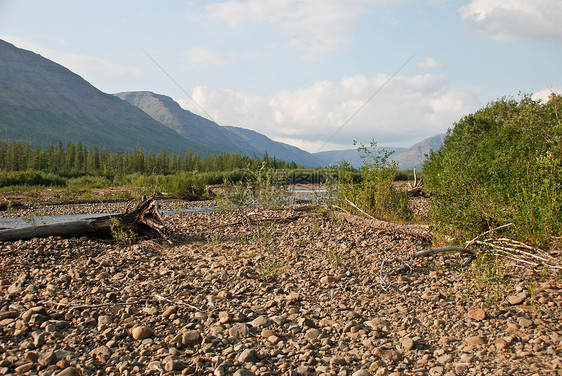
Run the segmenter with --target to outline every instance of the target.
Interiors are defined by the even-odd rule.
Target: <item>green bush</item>
[[[390,220],[407,220],[412,217],[412,213],[408,206],[408,199],[407,192],[399,192],[393,186],[398,173],[398,167],[396,162],[390,160],[392,153],[384,150],[375,153],[376,142],[372,141],[369,149],[361,143],[357,150],[362,153],[363,164],[358,176],[348,162],[342,162],[339,167],[338,196],[340,205],[354,211],[346,199],[350,201],[364,211],[375,217]]]
[[[59,176],[54,174],[31,170],[26,171],[10,172],[0,172],[0,187],[17,186],[40,186],[47,187],[58,186],[58,187],[67,185],[64,179]]]
[[[460,242],[503,224],[512,223],[510,235],[519,240],[545,247],[552,238],[561,235],[562,175],[562,127],[558,110],[562,103],[562,97],[553,95],[547,103],[532,100],[527,94],[519,99],[503,98],[489,104],[484,108],[464,117],[449,130],[443,145],[439,150],[432,152],[423,167],[426,191],[431,195],[430,219],[437,234],[453,236]]]

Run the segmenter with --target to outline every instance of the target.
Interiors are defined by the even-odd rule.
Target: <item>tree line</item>
[[[4,172],[37,171],[65,176],[102,175],[111,176],[137,173],[144,174],[171,174],[181,172],[212,172],[229,171],[246,168],[257,168],[263,164],[272,169],[294,169],[298,167],[294,161],[288,162],[270,158],[266,152],[263,157],[243,155],[239,153],[234,154],[222,152],[203,158],[197,153],[188,151],[184,154],[162,150],[158,153],[138,147],[128,151],[109,152],[106,148],[84,146],[81,142],[53,145],[48,146],[44,149],[32,147],[24,143],[19,142],[11,143],[0,140],[0,170]]]

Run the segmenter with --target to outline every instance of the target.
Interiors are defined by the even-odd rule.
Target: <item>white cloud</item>
[[[210,66],[214,66],[227,64],[229,62],[217,52],[207,48],[201,46],[197,46],[188,49],[184,51],[185,60],[182,63],[181,69],[197,69],[204,68]]]
[[[554,42],[562,42],[562,2],[558,0],[475,0],[460,9],[460,15],[467,24],[469,28],[492,38],[502,40],[516,40],[523,39],[540,40]]]
[[[250,0],[243,1],[237,0],[230,0],[212,4],[206,7],[210,18],[222,22],[232,25],[238,25],[249,22],[261,22],[273,25],[276,30],[286,36],[291,47],[301,52],[305,58],[313,58],[337,50],[349,40],[348,29],[356,19],[362,16],[368,6],[387,3],[387,0],[350,0],[344,2],[340,0]]]
[[[290,91],[280,91],[266,98],[262,98],[232,91],[220,91],[201,86],[194,89],[192,96],[212,117],[218,124],[240,126],[256,130],[276,140],[283,141],[310,151],[315,152],[342,127],[376,90],[388,80],[389,76],[380,74],[375,77],[356,76],[343,78],[339,82],[319,81],[308,87]],[[480,104],[477,98],[481,92],[476,88],[457,88],[442,76],[428,74],[408,77],[397,76],[348,122],[323,150],[352,147],[353,140],[367,143],[374,139],[382,145],[410,146],[424,138],[443,132],[464,115],[476,110]],[[196,113],[202,112],[196,105],[187,101],[181,101],[184,107]]]
[[[540,100],[545,103],[547,102],[552,94],[562,95],[562,88],[547,88],[532,94],[532,99],[536,101]]]
[[[28,39],[5,35],[0,35],[0,39],[7,41],[15,45],[16,47],[32,51],[67,68],[76,73],[82,75],[88,73],[98,73],[107,76],[130,75],[137,77],[142,76],[142,70],[134,67],[128,67],[99,58],[80,54],[69,53],[46,48]]]
[[[440,63],[433,58],[431,57],[427,57],[425,61],[418,63],[417,66],[423,69],[431,70],[434,69],[440,69],[444,68],[444,65]]]

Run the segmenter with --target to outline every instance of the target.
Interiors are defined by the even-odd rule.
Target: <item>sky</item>
[[[0,38],[21,48],[33,51],[70,69],[103,92],[150,91],[172,97],[184,108],[223,125],[244,127],[311,152],[354,148],[353,141],[367,144],[374,140],[381,146],[408,147],[428,137],[445,132],[464,116],[501,97],[528,94],[545,101],[551,92],[562,93],[562,0],[266,0],[186,1],[108,0],[86,1],[64,0],[0,0]]]

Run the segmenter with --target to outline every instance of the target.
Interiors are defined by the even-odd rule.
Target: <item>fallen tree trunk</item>
[[[100,217],[43,225],[20,228],[0,230],[0,241],[5,241],[26,240],[38,237],[60,236],[65,237],[94,236],[107,236],[111,235],[113,226],[118,226],[127,231],[132,231],[140,236],[157,237],[161,237],[167,240],[163,232],[164,228],[158,203],[151,198],[143,198],[143,200],[132,210],[122,214],[110,215]]]
[[[346,212],[331,211],[336,218],[342,218],[351,223],[364,226],[368,226],[387,231],[392,232],[415,236],[430,240],[431,238],[431,234],[429,230],[417,225],[411,225],[394,223],[372,218],[371,219],[357,216]]]

